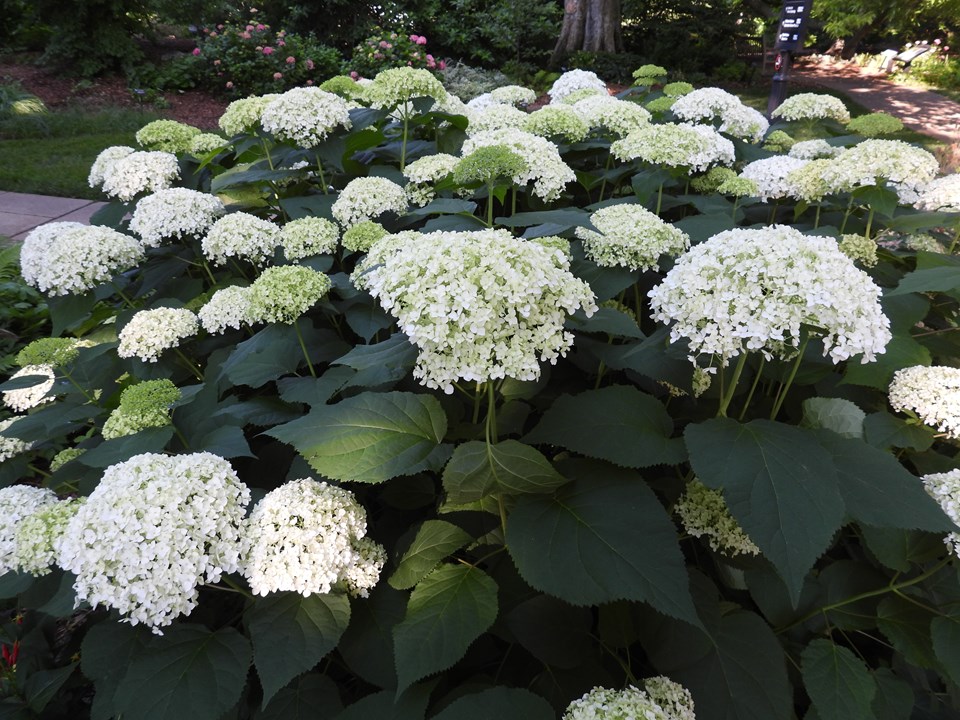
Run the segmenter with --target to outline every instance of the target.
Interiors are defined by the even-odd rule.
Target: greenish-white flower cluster
[[[244,324],[252,324],[249,305],[249,288],[239,286],[229,286],[224,288],[217,290],[198,312],[198,318],[201,325],[208,333],[217,334],[224,332],[228,328],[239,329]]]
[[[888,396],[891,407],[897,411],[910,410],[925,423],[936,428],[951,438],[960,439],[960,369],[946,366],[913,366],[898,370],[894,375],[888,390]]]
[[[725,555],[734,556],[742,554],[757,555],[760,551],[732,515],[720,490],[715,490],[707,487],[701,481],[694,479],[688,484],[684,493],[674,506],[674,511],[681,520],[685,532],[697,538],[705,537],[712,549]]]
[[[149,150],[173,153],[182,153],[190,151],[195,137],[201,134],[200,129],[174,120],[160,119],[151,122],[144,126],[136,133],[135,138],[139,144]]]
[[[760,351],[766,358],[789,358],[796,352],[804,325],[822,337],[824,353],[836,363],[862,353],[862,362],[872,362],[885,348],[891,337],[889,322],[879,304],[881,289],[842,252],[832,238],[804,235],[794,228],[777,225],[758,229],[734,229],[717,234],[680,257],[663,282],[649,292],[654,319],[671,324],[671,341],[687,338],[693,355],[704,354],[718,357],[723,363],[745,351]]]
[[[66,338],[40,338],[33,341],[18,352],[16,359],[17,364],[22,367],[29,365],[48,365],[52,367],[57,367],[71,363],[76,359],[83,341],[68,337]]]
[[[83,504],[86,499],[68,499],[47,504],[22,518],[16,529],[13,557],[14,565],[21,571],[37,576],[49,574],[51,567],[56,563],[60,553],[64,533],[69,522]]]
[[[944,512],[956,525],[960,526],[960,469],[956,469],[943,473],[936,473],[924,475],[921,479],[928,494],[937,501]],[[944,541],[950,551],[960,558],[960,532],[952,532],[945,536]]]
[[[569,704],[561,720],[695,720],[694,704],[689,690],[665,677],[660,676],[644,680],[645,690],[630,686],[622,690],[595,687],[583,696]]]
[[[331,281],[327,276],[308,267],[296,265],[285,265],[266,269],[247,290],[247,306],[248,322],[255,323],[259,322],[292,324],[323,297],[331,289]]]
[[[801,93],[787,98],[771,113],[771,118],[781,118],[788,121],[832,119],[844,124],[850,121],[850,115],[844,103],[838,98],[829,95],[814,93]]]
[[[499,103],[513,105],[528,105],[536,101],[537,95],[535,91],[527,87],[516,85],[504,85],[493,90],[489,93],[493,100]]]
[[[366,597],[377,582],[387,555],[382,547],[367,537],[366,513],[353,494],[342,488],[307,478],[287,483],[268,493],[253,509],[245,530],[249,549],[244,572],[253,593],[259,595],[282,591],[297,592],[304,596],[329,593],[339,586],[356,596]]]
[[[444,153],[440,153],[422,157],[409,164],[404,168],[403,173],[410,181],[405,188],[408,197],[412,203],[421,206],[425,205],[435,197],[434,184],[451,174],[459,161],[457,157]]]
[[[658,261],[661,255],[678,256],[690,247],[690,239],[685,233],[662,220],[656,215],[637,204],[617,204],[602,208],[590,215],[590,221],[599,232],[580,227],[576,227],[576,236],[583,240],[584,249],[588,257],[599,265],[608,267],[619,266],[634,270],[659,269]]]
[[[915,204],[918,209],[930,211],[960,212],[960,174],[954,173],[933,180],[923,187]]]
[[[835,157],[843,153],[845,149],[842,147],[830,145],[826,140],[820,139],[795,142],[790,148],[788,154],[792,158],[796,158],[804,160],[809,160]]]
[[[222,137],[213,133],[201,133],[193,137],[188,151],[195,155],[204,155],[215,150],[219,149],[225,145],[227,141]]]
[[[557,137],[571,143],[583,140],[589,132],[590,128],[573,106],[565,105],[547,105],[529,114],[526,119],[523,129],[536,135],[548,138]]]
[[[173,456],[146,453],[109,467],[88,499],[68,523],[61,542],[59,565],[75,575],[77,601],[116,609],[132,624],[145,623],[156,632],[179,616],[189,614],[197,604],[199,584],[218,582],[222,575],[240,570],[243,547],[241,531],[250,494],[226,460],[210,453],[196,453]]]
[[[275,97],[263,108],[260,119],[262,127],[279,139],[292,141],[301,147],[312,148],[319,144],[337,127],[350,128],[349,105],[343,98],[315,87],[297,87]]]
[[[280,94],[265,94],[267,95],[243,98],[230,103],[218,121],[219,126],[228,136],[232,136],[247,132],[259,127],[262,114],[267,105]]]
[[[352,226],[343,233],[342,242],[344,248],[350,251],[357,252],[366,252],[378,241],[389,234],[383,226],[372,221],[364,221]]]
[[[333,254],[336,250],[340,235],[338,227],[332,222],[324,218],[309,216],[290,221],[281,228],[279,235],[279,243],[283,248],[285,257],[289,260],[296,260],[320,254]]]
[[[688,173],[703,171],[714,165],[732,165],[735,159],[735,152],[732,143],[711,127],[702,125],[685,125],[670,123],[644,125],[611,145],[611,154],[623,161],[638,159],[651,164],[686,169]]]
[[[865,267],[873,267],[878,263],[877,248],[877,243],[872,239],[860,234],[843,234],[838,244],[840,250],[854,261]]]
[[[145,247],[155,247],[160,245],[164,239],[203,235],[226,212],[222,201],[214,195],[185,188],[171,188],[161,190],[138,201],[130,222],[130,230],[140,237]]]
[[[33,446],[32,442],[24,441],[14,436],[16,431],[13,429],[19,418],[13,417],[0,420],[0,463],[10,459],[15,456],[27,451]]]
[[[606,84],[594,72],[580,69],[574,69],[563,73],[552,85],[548,91],[552,103],[560,103],[577,91],[586,90],[592,93],[608,94]]]
[[[786,183],[790,190],[791,196],[803,201],[810,203],[821,201],[831,190],[824,178],[824,172],[831,164],[833,160],[824,158],[807,161],[787,174]]]
[[[353,179],[345,186],[332,206],[333,216],[345,229],[364,221],[376,218],[388,212],[400,214],[407,210],[408,199],[404,188],[389,179],[381,177],[362,177]]]
[[[162,308],[138,311],[119,333],[118,356],[125,358],[136,357],[145,362],[156,362],[163,351],[178,347],[181,341],[196,334],[199,329],[197,316],[189,310],[180,308]]]
[[[515,184],[522,186],[532,181],[534,194],[547,202],[556,200],[568,183],[576,180],[576,174],[563,160],[556,145],[545,138],[517,129],[508,128],[478,133],[467,138],[462,147],[462,153],[465,157],[478,148],[495,145],[503,145],[521,157],[526,165],[525,170],[512,178]]]
[[[487,131],[510,128],[525,129],[531,114],[510,105],[500,104],[493,104],[478,110],[471,110],[469,117],[468,134],[473,135]]]
[[[122,392],[118,407],[111,412],[102,429],[102,435],[106,440],[134,434],[148,428],[165,426],[171,423],[170,406],[181,398],[181,391],[169,379],[145,380],[129,387]]]
[[[17,568],[16,543],[17,530],[24,519],[44,507],[52,505],[57,502],[57,495],[52,490],[26,485],[13,485],[0,489],[0,575]]]
[[[779,155],[753,161],[745,166],[741,172],[740,177],[755,182],[757,190],[756,196],[765,202],[771,199],[777,199],[797,195],[789,180],[790,174],[804,165],[808,161],[786,156]]]
[[[396,107],[418,97],[430,97],[441,103],[446,99],[447,93],[442,84],[428,70],[408,67],[386,69],[377,74],[366,88],[366,98],[373,107],[387,109]]]
[[[758,142],[762,140],[769,127],[769,121],[759,112],[743,104],[738,97],[719,88],[709,87],[691,91],[678,98],[671,106],[671,110],[678,118],[692,122],[707,122],[716,120],[720,122],[719,130],[732,136]]]
[[[109,171],[117,161],[136,151],[133,147],[125,146],[111,146],[100,152],[92,164],[88,176],[88,183],[91,188],[102,186]]]
[[[138,195],[168,188],[180,177],[180,168],[176,155],[168,152],[156,151],[134,151],[107,164],[104,168],[103,175],[102,190],[108,197],[115,197],[121,201],[128,202]]]
[[[4,404],[15,412],[24,412],[30,409],[54,400],[48,394],[55,384],[55,374],[52,365],[42,364],[40,365],[28,365],[23,367],[11,376],[10,380],[33,376],[44,378],[32,386],[11,390],[3,391],[2,395]]]
[[[397,318],[398,324],[420,351],[414,374],[423,384],[452,393],[454,381],[484,381],[509,377],[532,381],[540,376],[540,361],[554,362],[572,346],[573,336],[563,328],[567,316],[582,308],[589,316],[597,309],[590,286],[572,275],[564,253],[519,239],[500,229],[470,232],[407,233],[378,241],[351,277],[355,284],[375,296],[383,308]]]
[[[272,256],[280,241],[280,228],[271,222],[246,212],[234,212],[219,219],[210,227],[201,245],[205,257],[216,265],[226,264],[231,258],[246,260],[256,265],[262,265]]]
[[[892,134],[903,130],[903,123],[897,118],[884,112],[875,112],[851,119],[847,125],[848,131],[870,138],[888,134]]]
[[[649,111],[637,103],[628,101],[624,101],[606,94],[597,94],[580,100],[571,106],[582,117],[589,127],[593,129],[606,131],[620,138],[649,123],[651,116]]]
[[[939,164],[935,157],[924,149],[896,140],[868,139],[850,148],[834,159],[824,169],[823,178],[832,192],[848,192],[862,186],[871,186],[888,181],[897,192],[902,202],[913,203],[919,199],[919,194],[939,173]]]

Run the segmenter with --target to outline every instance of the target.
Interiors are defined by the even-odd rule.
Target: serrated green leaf
[[[378,720],[423,720],[429,700],[429,688],[417,686],[410,689],[397,699],[393,691],[386,690],[367,696],[344,709],[341,713],[335,716],[332,720],[370,720],[374,718]]]
[[[13,598],[25,591],[33,585],[36,580],[36,578],[28,573],[10,570],[0,576],[0,599],[6,599]]]
[[[471,644],[492,625],[498,613],[497,584],[480,569],[462,565],[444,565],[433,571],[416,586],[410,596],[405,617],[394,629],[395,656],[399,693],[418,680],[450,667],[462,658]]]
[[[437,399],[429,395],[397,392],[383,393],[368,392],[343,400],[337,404],[314,407],[306,417],[269,430],[266,434],[294,446],[315,470],[334,480],[376,483],[398,476],[419,472],[439,445],[446,431],[447,419]]]
[[[860,440],[843,438],[835,434],[820,432],[821,445],[832,455],[840,492],[849,515],[859,522],[873,526],[948,532],[957,528],[934,499],[930,497],[919,480],[909,472],[889,453],[871,446]]]
[[[473,539],[470,534],[453,524],[442,520],[427,520],[419,529],[410,546],[403,555],[397,568],[388,581],[391,586],[398,589],[409,589],[415,585],[451,553],[463,547]]]
[[[151,640],[142,651],[133,656],[114,697],[116,712],[126,720],[217,720],[240,699],[249,667],[251,652],[249,642],[233,628],[226,628],[213,632],[199,625],[181,624],[165,629],[164,635]]]
[[[314,720],[332,717],[344,709],[336,685],[327,675],[308,674],[300,677],[288,686],[280,690],[264,708],[255,712],[253,720]]]
[[[312,406],[325,405],[330,398],[344,386],[354,373],[352,369],[345,367],[331,367],[318,378],[308,377],[283,378],[276,383],[282,400],[293,403],[303,403]]]
[[[547,595],[540,594],[522,602],[511,610],[504,619],[506,626],[514,636],[519,644],[545,665],[554,668],[572,669],[581,665],[591,654],[595,644],[591,634],[593,626],[593,615],[590,608],[572,606],[565,602]]]
[[[358,345],[341,358],[333,361],[333,365],[344,365],[354,369],[357,373],[346,383],[345,387],[374,387],[398,381],[409,375],[416,362],[418,350],[403,333],[395,333],[387,340],[371,345]]]
[[[880,411],[867,416],[864,422],[865,437],[868,443],[881,449],[898,448],[907,448],[922,452],[930,448],[934,442],[936,431],[932,428],[923,425],[911,424],[884,411]]]
[[[938,669],[938,660],[933,648],[930,630],[933,614],[911,602],[895,595],[889,595],[882,600],[877,609],[877,625],[897,651],[901,653],[907,661],[920,667],[931,669]]]
[[[249,457],[257,457],[252,452],[247,441],[242,428],[234,425],[224,425],[210,431],[203,436],[196,445],[191,445],[191,452],[209,452],[224,458]]]
[[[495,687],[479,692],[461,696],[434,716],[431,720],[530,720],[553,720],[556,716],[550,704],[542,697],[524,689],[503,687]]]
[[[28,704],[34,712],[41,713],[46,706],[72,674],[78,663],[74,662],[66,666],[50,670],[41,670],[31,673],[24,685],[24,694]]]
[[[131,435],[106,440],[99,445],[86,451],[77,458],[78,462],[89,467],[102,468],[124,461],[135,455],[150,452],[161,452],[173,436],[174,430],[172,426],[148,428]]]
[[[939,557],[943,551],[942,535],[891,528],[878,528],[867,526],[861,526],[861,533],[866,546],[882,564],[891,569],[901,572],[908,572],[914,563],[919,564]]]
[[[610,299],[617,296],[620,292],[633,285],[637,278],[637,273],[621,267],[601,267],[590,261],[576,258],[571,264],[571,272],[579,278],[588,283],[595,294],[598,302]]]
[[[952,267],[936,267],[926,269],[916,270],[905,275],[896,288],[887,292],[887,296],[895,296],[909,293],[930,292],[951,292],[960,288],[960,268]]]
[[[641,339],[645,337],[633,317],[617,309],[605,307],[601,307],[588,319],[581,309],[567,320],[568,327],[579,332],[590,333],[604,333],[613,336]]]
[[[900,369],[916,365],[931,365],[930,351],[911,337],[904,335],[894,335],[883,354],[877,356],[876,361],[870,363],[848,362],[844,376],[844,383],[869,387],[886,392],[894,373]]]
[[[86,634],[81,645],[81,668],[84,675],[94,680],[96,690],[91,711],[91,720],[108,720],[116,716],[114,696],[127,670],[131,658],[140,653],[150,638],[149,631],[142,627],[134,627],[128,624],[109,621],[105,621],[93,626]]]
[[[730,230],[736,226],[730,212],[721,214],[714,214],[692,215],[673,223],[676,228],[686,233],[690,238],[691,243],[695,244],[702,242],[723,231]]]
[[[869,207],[877,213],[885,218],[891,218],[895,210],[899,204],[899,198],[896,192],[886,187],[882,187],[878,185],[862,186],[854,190],[852,194],[857,201]]]
[[[864,434],[863,424],[866,414],[852,402],[841,398],[834,398],[814,397],[803,401],[803,426],[815,429],[827,429],[844,437],[853,438],[862,438]]]
[[[675,464],[685,461],[686,455],[682,441],[671,437],[673,430],[673,422],[663,405],[656,399],[630,386],[611,386],[597,390],[587,391],[574,396],[562,394],[545,413],[541,421],[525,438],[527,442],[557,445],[584,455],[605,460],[624,467],[640,468],[661,464]]]
[[[877,686],[877,693],[873,702],[872,707],[876,720],[909,720],[914,706],[914,695],[910,685],[900,679],[888,668],[879,668],[873,672],[875,682]]]
[[[826,549],[844,517],[844,505],[832,459],[810,431],[766,420],[756,420],[744,425],[726,417],[687,426],[685,436],[693,469],[701,481],[709,487],[722,490],[732,514],[763,553],[777,568],[786,583],[794,602],[799,598],[804,578],[816,560]]]
[[[313,594],[305,597],[295,592],[275,592],[261,598],[256,598],[246,613],[246,623],[253,646],[254,662],[263,687],[263,708],[277,692],[295,677],[309,670],[337,645],[350,620],[350,602],[344,594]]]
[[[464,504],[479,500],[493,493],[521,494],[550,492],[567,482],[541,453],[534,448],[514,440],[508,440],[488,446],[485,442],[473,441],[458,445],[443,472],[443,482],[448,501],[454,504]]]
[[[873,720],[871,705],[877,690],[874,680],[864,663],[848,649],[826,639],[815,639],[806,647],[801,655],[801,670],[805,688],[822,720]]]
[[[239,343],[223,364],[221,371],[232,383],[256,388],[294,371],[304,359],[295,330],[291,325],[273,324],[256,333],[253,337]]]
[[[394,664],[394,652],[393,629],[405,616],[408,594],[395,590],[386,583],[381,583],[373,589],[368,598],[353,601],[351,623],[341,640],[338,651],[351,671],[367,682],[382,688],[396,688],[396,674]]]
[[[662,613],[699,625],[690,595],[686,570],[674,526],[660,502],[641,477],[633,472],[588,461],[565,463],[564,472],[576,479],[550,496],[533,495],[520,498],[508,517],[506,539],[510,553],[522,577],[533,587],[575,605],[593,605],[623,600],[647,602]]]
[[[953,616],[941,616],[933,618],[930,629],[933,646],[936,656],[951,682],[960,686],[960,618]]]

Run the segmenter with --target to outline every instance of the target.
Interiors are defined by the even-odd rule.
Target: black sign
[[[802,48],[811,6],[811,0],[792,1],[787,0],[783,5],[774,50],[794,52]]]

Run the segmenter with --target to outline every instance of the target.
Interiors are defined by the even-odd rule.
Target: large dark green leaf
[[[408,549],[404,553],[396,570],[389,579],[389,584],[396,589],[409,589],[415,585],[451,553],[463,547],[473,539],[471,535],[457,526],[442,520],[428,520],[421,525]]]
[[[253,647],[255,665],[263,687],[264,708],[274,695],[293,678],[309,670],[337,645],[350,620],[350,602],[344,594],[314,594],[306,597],[294,592],[276,592],[255,600],[247,612],[246,621]]]
[[[877,691],[876,683],[864,663],[849,650],[827,639],[815,639],[805,648],[801,656],[804,686],[822,720],[873,720],[871,704]]]
[[[923,425],[911,424],[884,411],[880,411],[867,416],[864,422],[865,437],[868,443],[882,449],[899,448],[908,448],[922,452],[930,448],[933,443],[936,431],[932,428]]]
[[[525,438],[526,442],[557,445],[584,455],[609,461],[621,466],[639,468],[662,464],[674,464],[682,462],[686,456],[682,441],[672,438],[673,422],[663,405],[656,399],[630,386],[612,386],[601,389],[588,391],[575,396],[561,395],[545,413],[541,421]]]
[[[259,387],[283,375],[293,372],[304,360],[295,329],[291,325],[274,324],[265,328],[249,339],[239,343],[222,366],[222,372],[233,384]]]
[[[301,677],[287,687],[279,691],[265,708],[254,713],[254,720],[314,720],[332,717],[343,709],[336,685],[328,676],[309,674]]]
[[[873,710],[876,720],[909,720],[914,706],[914,695],[911,686],[903,680],[899,678],[888,668],[881,667],[873,672],[874,677],[878,690],[873,702]]]
[[[314,469],[330,478],[338,480],[375,483],[422,470],[444,436],[447,424],[446,417],[438,401],[430,395],[397,392],[375,393],[368,392],[346,399],[337,404],[316,407],[305,417],[267,431],[269,435],[294,446]]]
[[[889,595],[882,600],[877,609],[877,625],[897,651],[901,653],[908,662],[923,668],[938,669],[938,658],[933,647],[930,628],[934,614],[907,600],[895,595]]]
[[[396,675],[394,663],[394,652],[393,629],[404,618],[408,594],[393,589],[389,584],[381,582],[374,588],[369,597],[355,600],[352,605],[351,623],[341,640],[338,651],[351,671],[367,682],[382,688],[396,688]]]
[[[527,690],[519,688],[510,688],[501,686],[462,696],[443,709],[432,720],[551,720],[556,717],[554,711],[545,699]]]
[[[83,453],[78,459],[80,463],[89,467],[102,468],[124,461],[135,455],[150,452],[161,452],[173,436],[174,430],[172,426],[165,426],[146,429],[131,435],[106,440],[99,445]]]
[[[511,610],[504,619],[506,626],[521,645],[544,664],[553,668],[573,669],[582,665],[590,656],[596,646],[591,634],[593,626],[593,614],[590,608],[573,606],[563,601],[547,595],[540,594],[522,602]]]
[[[415,364],[418,352],[416,346],[410,343],[409,338],[402,333],[396,333],[386,340],[372,345],[358,345],[345,355],[332,363],[336,365],[344,365],[354,369],[357,373],[346,383],[346,387],[374,387],[401,380],[409,374]]]
[[[509,515],[506,536],[508,547],[521,576],[533,587],[575,605],[595,605],[623,599],[647,602],[661,612],[694,624],[699,624],[689,593],[687,574],[673,523],[652,491],[639,474],[590,461],[565,463],[563,471],[576,480],[551,495],[532,495],[522,497]]]
[[[461,444],[455,450],[443,473],[443,482],[449,501],[454,504],[464,504],[476,501],[493,493],[523,494],[549,492],[567,482],[541,453],[534,448],[514,440],[507,440],[496,444],[474,441]]]
[[[94,680],[96,690],[91,711],[91,720],[108,720],[116,715],[114,696],[126,672],[130,659],[140,653],[150,638],[149,632],[144,628],[116,622],[106,621],[93,626],[85,635],[81,647],[81,668],[84,675]]]
[[[421,678],[450,667],[462,658],[471,644],[492,625],[498,613],[497,584],[480,569],[464,565],[443,565],[424,578],[414,589],[410,596],[405,617],[394,629],[395,655],[399,692]]]
[[[581,309],[567,320],[567,326],[580,332],[591,333],[603,333],[613,336],[643,339],[645,336],[641,331],[635,319],[629,315],[617,309],[605,307],[601,307],[588,319]]]
[[[78,663],[75,662],[63,667],[49,670],[36,671],[29,676],[24,684],[24,694],[31,709],[38,713],[42,711],[71,676]]]
[[[908,293],[925,292],[950,292],[960,288],[960,268],[954,267],[937,267],[913,271],[905,275],[896,288],[887,292],[890,297]]]
[[[877,356],[876,361],[870,363],[848,362],[844,378],[845,383],[870,387],[886,392],[894,373],[900,369],[916,365],[931,365],[930,351],[911,337],[907,335],[895,334],[887,345],[884,353]]]
[[[346,708],[332,719],[335,720],[423,720],[429,700],[429,688],[417,686],[410,689],[397,698],[392,690],[386,690],[367,696]]]
[[[283,378],[276,383],[282,400],[293,403],[303,403],[311,406],[324,405],[354,374],[351,368],[344,367],[331,367],[318,378],[308,377],[297,377]]]
[[[860,408],[851,401],[840,398],[813,397],[803,401],[803,427],[820,428],[832,431],[844,437],[855,438],[862,438],[864,434],[863,426],[866,415]]]
[[[133,656],[115,695],[115,710],[126,720],[217,720],[239,699],[246,681],[251,655],[249,642],[233,628],[222,628],[214,633],[199,625],[179,624],[164,630],[165,634],[150,641],[142,651]]]
[[[945,670],[949,679],[956,685],[960,686],[960,618],[953,616],[942,616],[933,618],[930,628],[933,646],[936,656]]]
[[[799,597],[805,576],[815,561],[826,550],[844,518],[844,506],[831,456],[820,444],[813,432],[767,420],[756,420],[744,425],[727,418],[717,418],[703,423],[688,426],[685,435],[694,472],[709,487],[722,490],[731,512],[749,536],[778,569],[796,602]]]

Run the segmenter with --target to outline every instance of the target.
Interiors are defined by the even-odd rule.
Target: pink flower
[[[283,47],[286,45],[285,41],[281,40],[278,40],[277,45],[281,47]]]
[[[210,38],[214,38],[218,36],[218,33],[214,31],[215,32],[210,32],[209,35]]]
[[[294,64],[296,63],[296,59],[292,56],[288,56],[285,61],[288,64]]]
[[[312,59],[307,59],[305,62],[306,69],[309,70],[313,70],[315,66],[314,61],[313,63]]]
[[[279,37],[285,37],[286,33],[287,34],[285,30],[282,30],[277,33],[278,38]]]
[[[263,48],[262,53],[265,55],[270,55],[274,52],[274,48],[270,47],[271,46],[267,46]]]
[[[424,45],[428,42],[425,36],[420,36],[414,41],[419,45]]]
[[[416,52],[412,54],[412,58],[415,59],[419,59],[420,55]]]
[[[194,48],[192,52],[192,53],[194,56],[198,56],[201,54],[201,50],[198,48]]]
[[[384,58],[384,56],[383,54],[378,52],[374,54],[374,58],[378,60],[380,60]]]
[[[244,39],[249,39],[252,37],[250,33],[251,32],[244,32],[240,34],[240,37]]]
[[[254,30],[254,26],[250,24],[248,24],[247,26],[246,24],[245,30],[248,32],[250,32]]]
[[[279,72],[275,72],[277,73],[274,73],[273,77],[275,80],[279,80],[283,78],[283,74]]]
[[[390,45],[387,41],[383,40],[379,41],[379,46],[382,48],[386,48],[390,47]]]
[[[309,79],[305,81],[307,86],[311,86],[315,83],[312,82],[314,81]]]
[[[441,71],[445,69],[446,68],[446,64],[444,60],[441,60],[438,66]]]
[[[261,31],[265,30],[266,28],[266,26],[262,24],[257,24],[256,26],[256,30]]]
[[[213,65],[215,66],[219,66],[221,64],[221,60],[217,59],[213,61]]]
[[[224,29],[224,25],[222,24],[218,24],[217,27],[217,29],[222,30]]]
[[[414,34],[413,34],[409,36],[409,40],[412,42],[417,43],[418,39],[418,36]]]
[[[355,71],[351,71],[350,73],[350,77],[355,80],[359,79],[359,74]]]
[[[227,89],[231,89],[234,87],[234,83],[232,81],[228,81],[224,84]]]
[[[253,14],[257,13],[259,9],[255,8],[250,8],[250,13]]]
[[[393,45],[389,43],[387,43],[385,47],[388,48],[388,49],[393,47]]]

